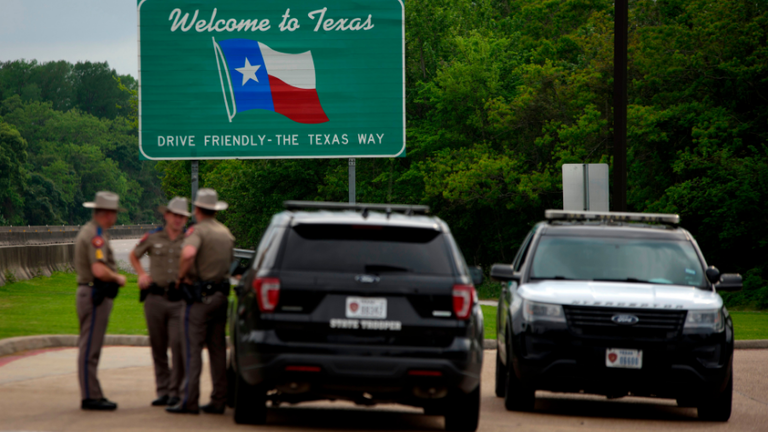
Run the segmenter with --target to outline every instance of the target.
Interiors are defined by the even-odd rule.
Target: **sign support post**
[[[356,165],[356,161],[355,158],[349,158],[349,163],[348,161],[349,169],[348,179],[349,183],[349,204],[356,204],[356,173],[355,169]]]
[[[191,160],[191,198],[193,203],[196,198],[197,190],[198,192],[199,164],[199,160]]]
[[[614,44],[614,139],[613,186],[612,207],[614,211],[622,212],[627,210],[627,82],[628,0],[616,0],[615,5]]]

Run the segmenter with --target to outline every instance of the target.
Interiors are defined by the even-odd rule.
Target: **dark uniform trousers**
[[[103,399],[103,394],[97,376],[97,369],[109,318],[113,305],[113,300],[106,297],[99,306],[94,307],[93,300],[93,292],[94,288],[87,285],[79,285],[76,294],[76,305],[80,327],[80,333],[78,341],[79,350],[78,361],[78,372],[82,399]]]
[[[156,379],[156,392],[158,397],[168,396],[173,397],[178,397],[184,375],[184,365],[181,340],[182,338],[181,319],[184,302],[180,301],[169,301],[166,296],[155,294],[149,294],[144,303],[144,308],[152,353]],[[170,346],[172,366],[169,370],[169,364],[167,352]]]
[[[182,340],[185,370],[185,377],[182,398],[182,406],[190,410],[195,410],[199,408],[199,399],[200,377],[202,369],[202,352],[203,346],[207,346],[208,350],[213,388],[210,400],[215,407],[224,407],[226,400],[227,389],[226,370],[226,344],[225,335],[228,301],[224,294],[219,291],[207,298],[205,302],[197,302],[190,305],[183,304],[183,340]]]

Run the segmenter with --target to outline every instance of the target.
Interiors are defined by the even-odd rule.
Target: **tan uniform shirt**
[[[174,240],[171,240],[165,228],[160,228],[144,235],[134,250],[133,253],[136,258],[141,258],[145,253],[149,255],[150,259],[150,269],[149,274],[155,284],[162,288],[166,288],[171,283],[175,282],[178,278],[179,262],[182,246],[184,239],[184,234],[180,233]]]
[[[75,254],[74,261],[78,284],[88,284],[93,282],[94,278],[91,268],[92,263],[101,262],[113,271],[116,271],[116,265],[113,253],[110,244],[110,238],[107,230],[101,229],[95,221],[92,220],[82,227],[75,240]]]
[[[207,218],[187,230],[183,246],[191,245],[196,247],[197,251],[195,260],[192,264],[188,275],[193,282],[200,280],[204,281],[219,282],[228,280],[230,266],[234,258],[234,238],[228,228],[213,218]]]

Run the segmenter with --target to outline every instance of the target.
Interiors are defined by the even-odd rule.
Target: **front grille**
[[[675,338],[679,335],[682,329],[686,315],[686,311],[674,310],[653,310],[573,306],[564,306],[565,315],[570,330],[579,335],[587,337],[601,337],[626,338],[648,340],[663,340]],[[637,316],[638,322],[633,325],[621,325],[613,322],[612,317],[618,314],[627,314]]]

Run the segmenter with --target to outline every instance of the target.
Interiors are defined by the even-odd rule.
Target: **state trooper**
[[[118,211],[124,211],[119,205],[119,196],[113,192],[101,191],[96,193],[95,201],[83,203],[84,207],[93,209],[93,219],[82,227],[75,240],[75,252],[74,263],[77,275],[76,305],[80,330],[78,342],[79,351],[78,360],[78,374],[83,410],[116,410],[117,404],[108,400],[104,396],[97,377],[97,368],[108,322],[114,299],[118,292],[118,288],[124,286],[126,281],[125,276],[118,274],[108,231],[116,223]]]
[[[188,202],[185,198],[175,197],[165,206],[160,206],[159,211],[164,215],[165,225],[145,234],[129,256],[132,265],[137,273],[140,290],[140,301],[144,301],[144,308],[152,353],[155,373],[157,398],[150,405],[155,406],[175,405],[179,403],[179,393],[183,377],[184,368],[181,341],[181,321],[182,305],[180,291],[175,289],[185,226],[190,216]],[[143,268],[139,259],[146,254],[150,257],[150,270],[148,275]],[[173,366],[169,368],[167,351],[170,346]]]
[[[234,238],[227,228],[215,219],[216,213],[227,208],[228,204],[219,200],[216,191],[208,188],[199,189],[194,205],[194,214],[198,223],[187,230],[183,246],[177,286],[181,288],[187,304],[184,308],[182,316],[183,337],[182,342],[185,358],[185,377],[180,404],[165,409],[169,412],[197,414],[202,409],[205,413],[224,414],[227,391],[226,368],[226,348],[225,333],[229,288],[230,266],[234,258]],[[205,344],[208,349],[213,387],[209,404],[199,407],[199,390],[202,365],[202,349]]]

